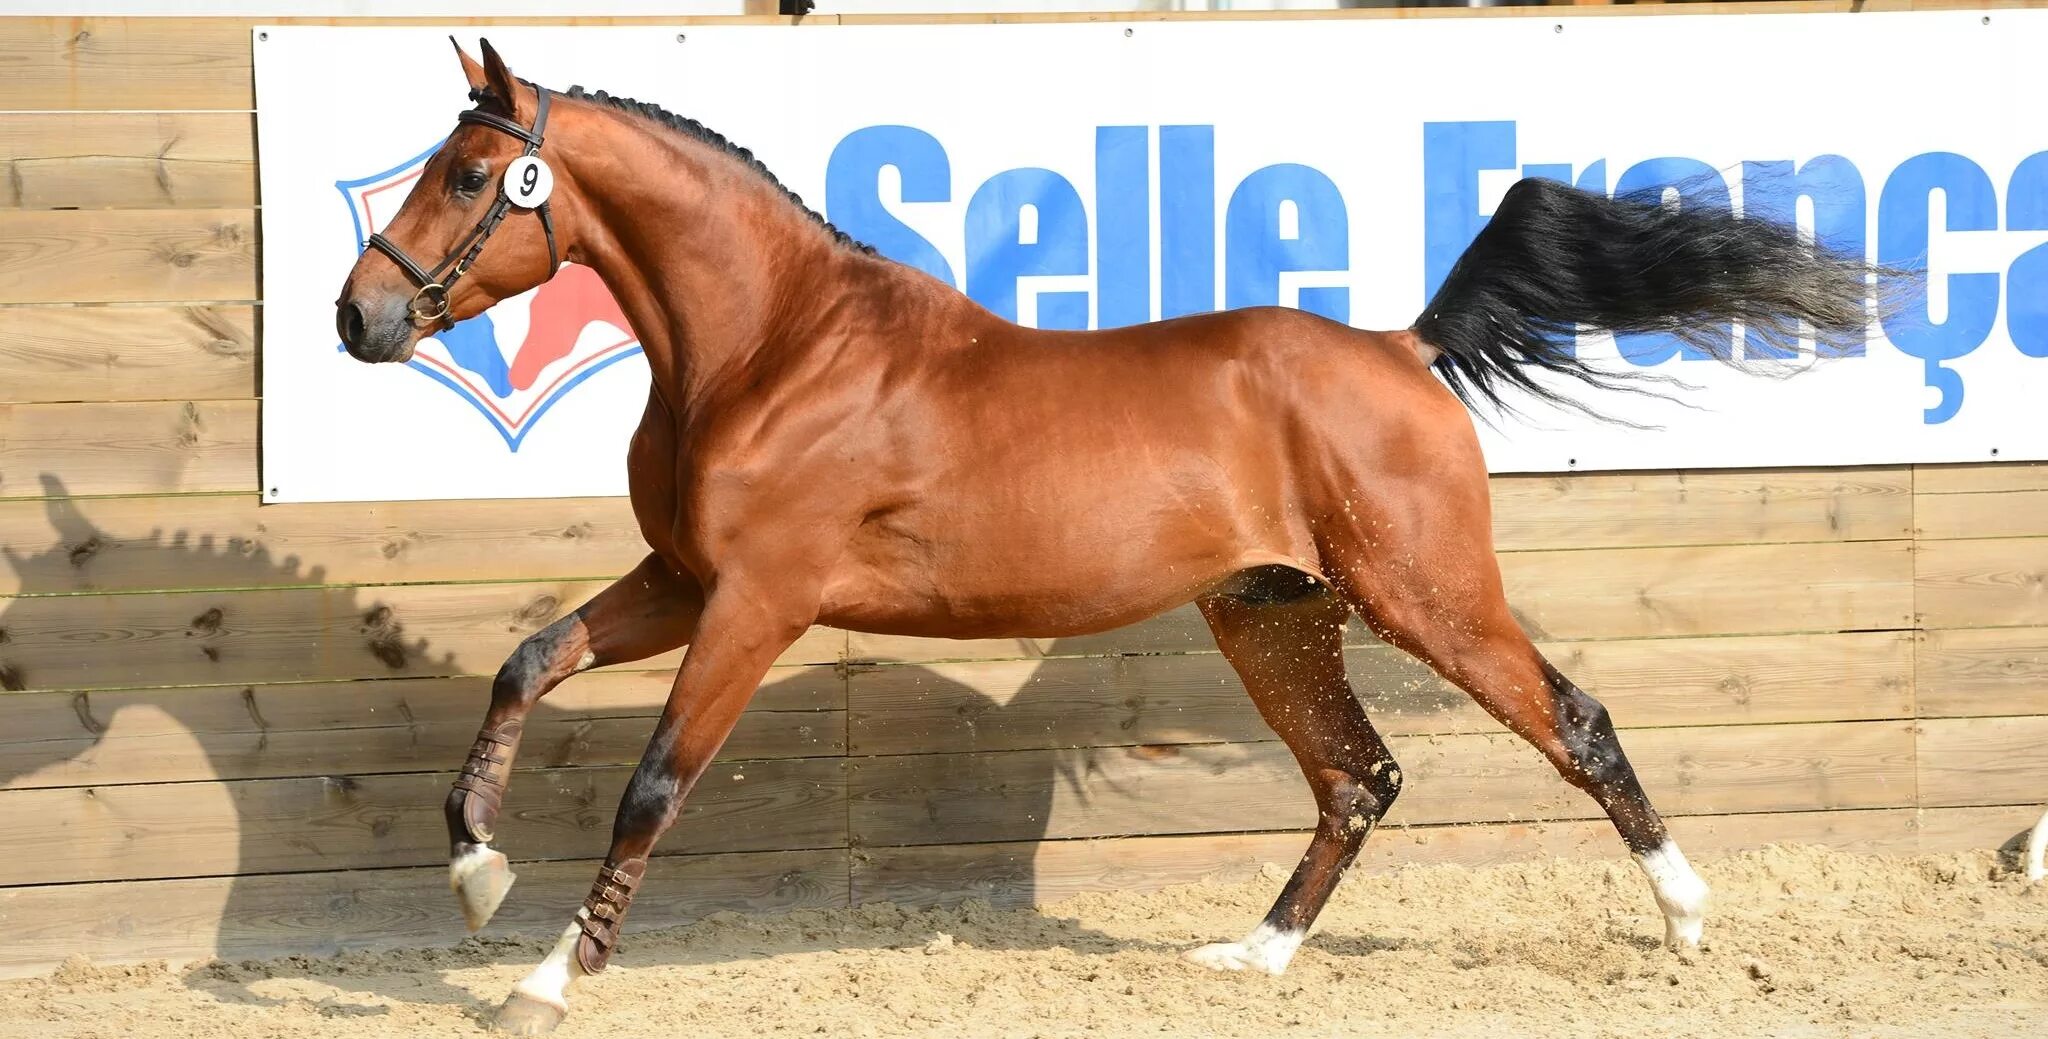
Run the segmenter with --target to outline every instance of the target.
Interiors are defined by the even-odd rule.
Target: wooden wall
[[[446,887],[439,803],[479,721],[490,675],[517,641],[590,595],[642,554],[622,500],[259,506],[256,449],[257,222],[248,23],[232,20],[8,19],[0,28],[0,653],[0,975],[40,970],[77,951],[99,959],[231,957],[454,941],[463,933]],[[1506,477],[1495,481],[1500,546],[1516,609],[1549,653],[1613,709],[1652,794],[1694,856],[1784,839],[1888,851],[1998,845],[2026,826],[2048,783],[2048,464]],[[1121,632],[1052,642],[933,642],[816,630],[785,657],[669,839],[634,917],[643,928],[719,909],[839,905],[853,900],[1030,902],[1099,886],[1144,887],[1292,862],[1313,819],[1305,787],[1188,609]],[[1394,821],[1369,844],[1368,865],[1550,854],[1620,856],[1612,829],[1523,746],[1407,658],[1355,634],[1351,669],[1411,779]],[[614,803],[667,688],[674,656],[574,679],[536,713],[503,828],[521,879],[496,928],[551,934],[580,897],[607,842]]]

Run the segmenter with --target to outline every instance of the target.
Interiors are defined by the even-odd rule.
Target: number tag
[[[550,196],[553,184],[552,171],[539,156],[528,155],[517,158],[508,165],[502,184],[504,195],[513,205],[526,209],[534,209],[546,202]]]

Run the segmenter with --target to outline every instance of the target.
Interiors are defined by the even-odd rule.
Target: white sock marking
[[[1304,938],[1303,932],[1296,930],[1278,930],[1262,922],[1241,941],[1232,943],[1216,943],[1192,950],[1185,954],[1189,960],[1215,970],[1237,971],[1252,968],[1276,975],[1282,974]]]
[[[575,956],[576,943],[581,933],[580,926],[573,921],[564,932],[549,955],[528,975],[515,986],[514,993],[550,1004],[567,1011],[566,1001],[571,986],[584,975]]]
[[[2040,883],[2048,879],[2048,863],[2044,863],[2044,858],[2048,858],[2048,811],[2045,811],[2031,833],[2028,845],[2026,863],[2026,874],[2030,882]]]
[[[1662,845],[1638,857],[1638,864],[1651,881],[1656,900],[1666,919],[1666,946],[1674,950],[1698,948],[1703,934],[1703,915],[1709,895],[1708,886],[1693,870],[1675,843],[1667,839]]]
[[[594,651],[586,651],[580,659],[575,670],[581,672],[589,669],[595,664],[596,658]]]
[[[450,862],[450,882],[452,890],[459,890],[471,874],[486,864],[493,856],[493,851],[488,844],[479,844]]]

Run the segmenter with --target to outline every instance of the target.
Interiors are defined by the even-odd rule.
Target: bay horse
[[[547,281],[565,259],[593,268],[616,298],[644,347],[652,386],[627,452],[630,500],[650,553],[628,575],[515,649],[497,676],[479,736],[446,801],[452,885],[472,931],[492,916],[514,878],[491,841],[524,721],[538,699],[572,674],[688,646],[665,708],[619,805],[608,855],[561,940],[497,1011],[499,1028],[534,1035],[563,1019],[572,982],[604,970],[650,854],[775,659],[811,625],[929,638],[1068,637],[1113,630],[1193,601],[1266,722],[1298,758],[1319,810],[1308,848],[1268,914],[1244,938],[1188,951],[1204,968],[1282,972],[1342,875],[1402,787],[1401,771],[1348,685],[1339,643],[1350,614],[1466,691],[1604,809],[1647,878],[1674,949],[1698,945],[1708,893],[1644,793],[1603,706],[1540,656],[1509,611],[1492,543],[1488,475],[1470,409],[1514,390],[1569,404],[1543,374],[1621,385],[1574,354],[1574,330],[1664,332],[1709,346],[1700,326],[1733,319],[1775,346],[1861,338],[1868,324],[1865,262],[1805,242],[1795,227],[1650,198],[1609,198],[1537,178],[1515,183],[1411,328],[1370,332],[1288,307],[1243,308],[1100,331],[1042,331],[1007,322],[926,273],[875,254],[808,209],[748,153],[691,119],[580,87],[559,93],[515,77],[486,40],[480,63],[455,46],[476,107],[465,110],[385,232],[369,240],[337,298],[337,331],[360,362],[406,362],[420,338]]]

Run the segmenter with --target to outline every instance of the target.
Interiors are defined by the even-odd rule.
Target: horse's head
[[[382,233],[372,235],[337,298],[337,331],[351,356],[370,363],[410,360],[418,340],[550,280],[568,243],[556,215],[567,208],[546,143],[551,98],[544,89],[516,78],[486,40],[481,65],[455,45],[476,106],[461,113],[455,130],[428,161],[405,202]]]

